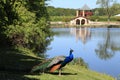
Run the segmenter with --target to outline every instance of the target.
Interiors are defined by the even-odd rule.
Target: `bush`
[[[92,16],[88,18],[92,21],[107,21],[108,19],[108,17],[106,16]],[[111,18],[110,16],[110,21],[120,21],[120,17],[116,17],[112,16]]]
[[[98,21],[100,19],[99,16],[91,16],[89,19],[92,21]]]
[[[116,17],[116,21],[120,21],[120,17]]]
[[[68,22],[75,17],[73,16],[50,16],[50,20],[54,22],[55,21],[59,21]]]
[[[82,66],[83,67],[88,68],[88,64],[81,58],[75,58],[70,64]]]

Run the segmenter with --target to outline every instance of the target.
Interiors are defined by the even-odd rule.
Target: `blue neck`
[[[72,51],[71,53],[70,51],[69,58],[71,58],[72,60],[73,56]]]
[[[65,65],[73,60],[73,55],[71,51],[70,52],[69,56],[66,57],[61,66],[65,66]]]

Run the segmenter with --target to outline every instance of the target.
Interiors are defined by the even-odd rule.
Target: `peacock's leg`
[[[44,70],[43,68],[42,74],[44,74]]]
[[[60,68],[59,70],[59,76],[61,76],[61,74],[62,70]]]

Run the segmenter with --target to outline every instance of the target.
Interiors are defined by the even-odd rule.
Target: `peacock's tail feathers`
[[[47,60],[49,61],[46,61],[37,65],[32,68],[31,72],[35,72],[40,71],[41,72],[46,70],[51,61],[52,60]]]
[[[50,72],[54,72],[56,70],[60,68],[61,64],[56,64],[58,65],[54,65],[50,70]]]
[[[57,65],[61,63],[64,61],[65,57],[62,56],[58,56],[51,59],[50,59],[42,63],[41,63],[37,65],[32,68],[31,72],[36,72],[39,71],[39,72],[49,71],[49,70],[52,70],[52,71],[49,72],[52,72],[56,70],[59,69],[60,66],[59,67],[58,66],[54,67],[55,65]],[[51,68],[53,68],[51,69]],[[53,70],[52,69],[53,69]]]
[[[64,61],[65,57],[61,56],[56,56],[58,57],[54,57],[51,62],[48,66],[48,67],[52,67],[54,65],[59,63],[60,62]]]

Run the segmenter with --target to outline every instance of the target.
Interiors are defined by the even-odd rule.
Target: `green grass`
[[[93,16],[89,17],[90,20],[95,21],[97,20],[98,21],[106,21],[104,22],[108,21],[108,16]],[[112,22],[116,21],[120,21],[120,17],[112,16],[110,17],[110,21],[114,21]]]
[[[50,16],[50,21],[56,22],[57,21],[69,22],[71,19],[75,18],[75,16]]]
[[[36,55],[29,50],[28,50],[24,48],[14,49],[10,48],[12,49],[8,48],[10,49],[0,49],[0,70],[15,71],[25,71],[29,72],[33,66],[40,63],[41,62],[41,58],[36,56]]]
[[[62,74],[61,76],[58,76],[58,72],[52,73],[54,74],[46,73],[39,75],[24,75],[27,77],[31,78],[35,78],[39,80],[116,80],[114,78],[105,74],[101,74],[90,70],[76,65],[68,65],[63,69]]]
[[[57,21],[68,22],[72,19],[76,17],[77,16],[50,16],[50,21],[57,22]],[[100,21],[106,21],[104,22],[108,21],[108,16],[93,16],[95,15],[89,17],[89,19],[93,21],[97,21],[95,20]],[[114,16],[111,16],[110,21],[120,21],[120,17],[116,16],[118,17]]]

